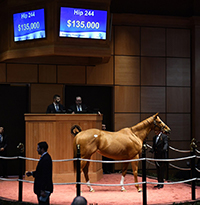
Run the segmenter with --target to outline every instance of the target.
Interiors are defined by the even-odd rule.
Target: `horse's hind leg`
[[[133,161],[132,163],[131,161],[133,173],[134,175],[135,183],[138,183],[138,161]],[[140,189],[138,184],[135,185],[135,186],[139,193],[140,192],[143,190]],[[139,155],[138,154],[135,158],[135,159],[139,159]]]
[[[127,170],[129,163],[123,163],[122,173],[121,182],[120,180],[121,187],[121,191],[126,191],[126,190],[123,185],[124,185],[124,179],[127,172]]]
[[[89,189],[90,192],[94,192],[94,189],[88,184],[90,184],[88,172],[89,168],[89,161],[82,161],[83,165],[81,166],[84,168],[82,168],[86,182],[88,185],[87,185]]]

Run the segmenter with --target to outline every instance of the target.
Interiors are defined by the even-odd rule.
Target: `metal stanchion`
[[[76,179],[77,183],[77,196],[80,196],[80,189],[81,185],[80,184],[81,180],[80,167],[80,160],[78,159],[77,162],[77,181]],[[80,154],[80,146],[78,143],[77,148],[77,159],[78,157],[79,159],[81,155]]]
[[[146,160],[143,160],[142,163],[142,181],[145,182],[146,182]],[[143,205],[147,205],[147,196],[146,183],[143,183]],[[146,158],[146,151],[147,147],[145,143],[143,146],[142,153],[142,158]]]
[[[23,161],[20,157],[19,159],[19,179],[22,180],[23,178]],[[22,181],[19,181],[19,186],[18,197],[18,201],[21,202],[22,202],[22,193],[23,185]],[[24,144],[22,143],[18,143],[20,144],[16,147],[20,150],[20,156],[22,156],[24,152]]]
[[[196,178],[195,162],[195,158],[191,158],[191,172],[192,178]],[[191,149],[191,156],[195,155],[195,148],[197,147],[196,142],[197,141],[193,138],[190,145]],[[196,187],[195,188],[196,180],[195,180],[193,181],[192,182],[192,187],[191,185],[192,189],[192,200],[195,200],[196,199],[195,195],[195,191]]]

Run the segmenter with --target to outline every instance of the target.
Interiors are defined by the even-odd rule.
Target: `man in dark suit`
[[[82,98],[79,96],[77,96],[75,100],[75,104],[71,105],[69,109],[68,108],[68,112],[73,113],[71,114],[78,113],[85,113],[89,110],[86,109],[88,109],[86,105],[84,104],[82,104]]]
[[[4,132],[4,128],[2,127],[0,127],[0,156],[5,157],[6,157],[6,149],[8,144],[7,143],[7,137]],[[7,163],[6,159],[1,159],[0,157],[0,167],[2,168],[2,172],[4,179],[6,176]]]
[[[61,103],[60,105],[60,100],[61,100],[60,96],[56,94],[56,95],[53,96],[53,103],[48,106],[46,112],[47,113],[64,113],[65,111],[64,107]]]
[[[160,129],[160,127],[156,126],[154,130],[155,131],[155,135],[153,138],[153,146],[150,152],[154,153],[154,158],[157,159],[165,159],[167,158],[168,144],[168,139],[167,135],[163,134]],[[164,178],[165,172],[167,168],[167,162],[161,161],[155,161],[157,172],[158,182],[163,183],[164,183]],[[160,184],[154,187],[157,188],[163,188],[164,185]]]
[[[51,156],[47,153],[48,145],[44,140],[43,142],[39,142],[37,148],[38,154],[42,155],[41,156],[35,171],[31,172],[29,170],[26,174],[29,178],[29,176],[33,176],[35,178],[34,185],[34,193],[37,195],[38,199],[39,205],[49,205],[49,199],[50,193],[54,192],[53,191],[52,172],[52,161]],[[45,199],[46,197],[46,201]]]

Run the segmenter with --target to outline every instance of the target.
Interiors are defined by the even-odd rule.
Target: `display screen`
[[[75,8],[61,7],[60,16],[60,29],[59,36],[62,37],[84,38],[99,39],[106,39],[107,18],[107,11],[99,10],[83,9]]]
[[[45,26],[44,9],[40,9],[38,10],[34,10],[21,13],[19,13],[13,14],[14,32],[14,41],[21,41],[35,39],[44,38],[46,37],[45,32]]]

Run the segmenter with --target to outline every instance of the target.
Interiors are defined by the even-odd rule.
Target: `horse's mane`
[[[153,116],[150,117],[142,121],[135,125],[130,128],[133,133],[137,136],[143,141],[147,136],[151,130],[152,129],[152,125],[154,118]],[[137,133],[141,132],[140,133],[140,134]]]

